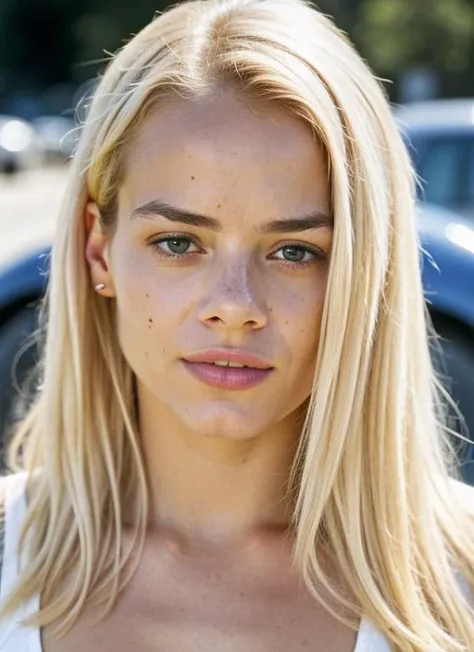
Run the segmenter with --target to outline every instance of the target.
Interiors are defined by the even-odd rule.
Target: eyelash
[[[315,257],[308,261],[293,262],[280,259],[276,259],[278,263],[291,268],[304,268],[312,265],[319,261],[324,260],[326,256],[325,252],[319,248],[315,246],[304,245],[296,242],[289,242],[282,245],[275,250],[272,255],[286,248],[291,248],[309,253]],[[162,250],[160,244],[174,240],[183,241],[187,241],[193,244],[197,247],[202,249],[196,239],[188,235],[177,233],[160,237],[153,240],[149,243],[152,248],[157,254],[166,258],[177,259],[181,259],[187,256],[201,252],[198,251],[178,253],[169,253]]]

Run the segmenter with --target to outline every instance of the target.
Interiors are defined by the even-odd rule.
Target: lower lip
[[[251,388],[266,379],[272,371],[272,368],[264,369],[245,367],[226,367],[208,363],[191,362],[183,360],[184,367],[194,376],[203,382],[212,387],[231,390],[241,390]]]

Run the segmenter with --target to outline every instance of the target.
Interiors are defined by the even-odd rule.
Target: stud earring
[[[104,289],[105,289],[105,284],[101,283],[94,287],[95,291],[98,292]]]

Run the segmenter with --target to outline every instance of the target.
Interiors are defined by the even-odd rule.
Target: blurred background
[[[38,238],[47,242],[51,235],[52,221],[65,171],[57,166],[71,156],[77,134],[73,129],[78,102],[92,89],[96,76],[105,66],[110,56],[167,5],[161,0],[141,0],[135,3],[124,0],[0,0],[0,192],[0,268],[19,253],[24,244],[33,244]],[[474,0],[320,0],[316,6],[335,19],[336,23],[348,33],[377,76],[381,78],[392,103],[406,103],[435,98],[474,97]],[[33,195],[36,201],[35,214],[41,216],[32,227],[28,201]],[[24,172],[20,184],[16,177],[18,172]],[[55,186],[53,197],[45,188]],[[44,210],[49,215],[43,219]]]
[[[106,58],[105,52],[113,52],[150,20],[156,12],[164,9],[167,3],[156,0],[142,0],[136,3],[120,0],[0,0],[0,111],[15,114],[31,119],[46,114],[59,114],[70,111],[80,87],[94,77]],[[474,94],[474,4],[472,0],[319,0],[317,7],[334,17],[338,25],[346,30],[377,74],[391,81],[386,88],[394,101],[403,101],[437,96],[452,97],[470,96]]]
[[[428,254],[423,264],[423,279],[435,325],[441,335],[444,357],[442,372],[472,432],[474,428],[474,0],[321,0],[315,4],[347,32],[376,75],[382,79],[420,177],[419,237]],[[75,119],[81,116],[80,100],[93,90],[96,76],[102,71],[112,54],[168,4],[159,0],[0,0],[0,397],[18,395],[22,378],[33,363],[30,354],[18,356],[24,338],[34,327],[34,311],[29,310],[44,289],[45,276],[38,262],[50,245],[66,179],[67,163],[73,152],[76,138]],[[11,419],[11,398],[0,398],[0,434]]]
[[[104,67],[110,56],[167,5],[161,0],[142,0],[134,3],[127,0],[0,0],[0,189],[2,193],[0,207],[0,265],[16,256],[24,241],[28,244],[42,238],[47,241],[51,233],[51,223],[35,220],[33,227],[25,193],[36,198],[35,214],[54,213],[64,175],[57,165],[71,155],[77,133],[73,131],[76,106],[92,87],[96,76]],[[382,78],[389,97],[396,104],[436,98],[474,98],[474,0],[320,0],[316,6],[335,19],[336,23],[347,32],[377,75]],[[55,187],[54,197],[45,189],[47,185]],[[15,173],[24,171],[20,184]],[[50,200],[54,209],[48,209]]]

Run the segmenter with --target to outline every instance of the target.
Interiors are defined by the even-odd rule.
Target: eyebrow
[[[131,219],[136,219],[140,217],[148,219],[153,219],[161,216],[171,221],[189,225],[194,227],[203,228],[218,232],[222,230],[222,225],[217,219],[172,206],[159,200],[153,200],[144,205],[134,209],[131,215]],[[318,211],[315,211],[309,214],[297,217],[270,221],[263,224],[258,227],[258,231],[264,234],[295,232],[301,232],[319,228],[332,228],[334,219],[330,216]]]

